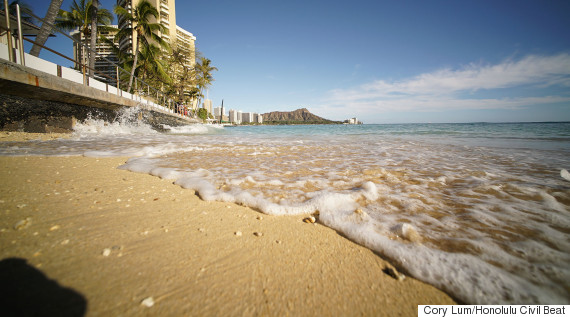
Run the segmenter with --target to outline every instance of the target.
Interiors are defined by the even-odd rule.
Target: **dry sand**
[[[246,315],[305,316],[369,315],[374,316],[417,316],[417,304],[454,304],[449,296],[433,287],[409,277],[401,282],[385,273],[390,264],[371,251],[353,243],[327,227],[302,222],[303,216],[271,216],[234,204],[201,201],[193,192],[156,177],[117,169],[127,158],[100,159],[80,157],[0,157],[0,246],[1,310],[7,307],[44,315],[62,311],[70,314],[85,311],[86,315],[118,316]]]

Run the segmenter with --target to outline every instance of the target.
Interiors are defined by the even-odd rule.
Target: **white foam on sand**
[[[432,248],[422,243],[423,238],[417,227],[410,223],[401,223],[389,217],[371,217],[361,205],[362,201],[372,202],[382,198],[382,189],[372,182],[366,182],[348,192],[340,193],[322,189],[309,195],[309,199],[301,203],[293,203],[286,201],[274,203],[262,195],[253,195],[248,191],[235,186],[228,190],[219,189],[210,179],[214,176],[211,172],[201,169],[194,171],[180,172],[165,168],[155,169],[151,164],[142,163],[143,159],[134,159],[123,167],[129,170],[148,173],[170,179],[175,179],[174,183],[182,187],[196,191],[202,199],[238,203],[254,208],[268,214],[280,215],[309,214],[319,213],[319,222],[341,232],[351,239],[392,259],[398,266],[411,275],[446,291],[463,301],[476,304],[523,303],[563,303],[567,301],[558,292],[547,290],[521,277],[490,264],[473,254],[446,252]],[[523,261],[506,253],[488,242],[483,248],[497,248],[487,251],[495,256],[493,260],[515,266],[521,265]],[[245,182],[256,183],[252,176],[248,176],[233,183],[237,185]],[[406,207],[412,210],[418,209],[422,202],[418,201]],[[553,267],[554,273],[563,276],[570,274]],[[550,254],[556,259],[565,256],[560,254]],[[537,276],[545,284],[550,284],[546,279]],[[471,180],[478,182],[482,180]]]
[[[178,126],[174,127],[166,125],[163,126],[164,129],[168,131],[168,133],[173,134],[209,134],[217,132],[222,130],[225,128],[221,125],[213,124],[190,124],[188,125]]]
[[[562,169],[560,175],[561,173],[561,177],[568,181],[570,181],[570,174],[566,169]]]

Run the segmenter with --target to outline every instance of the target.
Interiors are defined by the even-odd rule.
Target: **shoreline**
[[[385,272],[391,265],[373,252],[348,240],[335,231],[322,225],[303,223],[304,216],[273,216],[260,213],[250,208],[227,203],[202,201],[194,193],[157,177],[117,169],[127,158],[107,158],[20,156],[16,157],[0,157],[0,177],[4,180],[0,192],[0,206],[3,214],[0,225],[0,263],[4,265],[18,259],[56,285],[84,299],[86,315],[110,314],[115,315],[260,315],[417,315],[417,304],[454,304],[454,300],[438,289],[409,277],[400,282]]]

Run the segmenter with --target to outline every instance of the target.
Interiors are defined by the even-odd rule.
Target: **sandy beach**
[[[0,157],[0,211],[0,271],[2,275],[2,307],[41,314],[57,311],[70,315],[170,315],[207,315],[331,316],[335,315],[416,316],[418,304],[454,304],[454,299],[431,286],[409,277],[399,281],[387,273],[392,266],[379,255],[348,240],[335,231],[319,224],[303,223],[303,216],[269,216],[246,207],[225,203],[201,201],[193,192],[156,177],[117,169],[127,158],[45,157]],[[0,141],[34,139],[28,134],[4,135]]]

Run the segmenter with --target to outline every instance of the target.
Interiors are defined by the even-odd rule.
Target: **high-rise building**
[[[250,112],[244,112],[246,113],[242,113],[242,122],[247,123],[253,123],[254,121],[254,113]]]
[[[226,115],[225,114],[224,106],[223,105],[220,107],[215,107],[213,110],[213,114],[216,120],[220,121],[221,122],[227,122],[229,121],[229,117]]]
[[[195,43],[196,37],[191,33],[185,30],[178,26],[176,26],[176,44],[179,49],[184,52],[184,54],[186,61],[185,65],[189,67],[194,66],[195,62]]]
[[[208,99],[205,99],[203,103],[204,109],[206,109],[209,113],[213,113],[212,104],[212,100]]]
[[[162,33],[159,32],[160,37],[172,45],[176,45],[180,50],[184,52],[187,57],[187,65],[192,66],[195,64],[195,43],[196,37],[191,33],[178,26],[176,23],[176,19],[175,0],[148,0],[157,10],[159,13],[158,22],[165,27],[168,32]],[[133,53],[137,35],[134,31],[133,34],[129,37],[122,39],[119,45],[120,49]],[[142,0],[117,0],[117,5],[125,8],[129,10],[137,5]],[[119,28],[127,27],[130,22],[119,18]]]
[[[238,111],[231,109],[229,111],[229,122],[236,124],[241,124],[241,118],[242,114],[241,111]]]
[[[223,108],[221,107],[215,107],[213,110],[213,114],[215,117],[219,117],[223,115],[224,114],[223,112]]]
[[[112,85],[116,85],[115,79],[117,70],[114,64],[118,64],[118,59],[112,48],[112,44],[106,41],[99,39],[97,42],[96,48],[97,56],[95,62],[95,68],[96,70],[95,77]],[[85,46],[80,45],[79,43],[86,43],[85,38],[77,29],[69,34],[76,40],[73,44],[74,60],[88,65]],[[100,34],[113,43],[117,44],[115,37],[117,31],[111,31],[105,30],[100,32]],[[110,27],[117,30],[117,25],[111,25]],[[80,69],[79,64],[75,63],[75,68]]]

